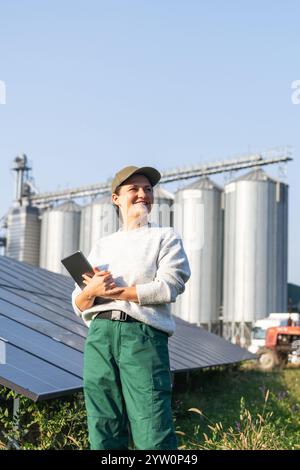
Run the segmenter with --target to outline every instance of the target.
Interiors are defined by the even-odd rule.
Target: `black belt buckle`
[[[120,321],[125,321],[127,320],[127,316],[128,316],[125,312],[121,311],[120,312]]]

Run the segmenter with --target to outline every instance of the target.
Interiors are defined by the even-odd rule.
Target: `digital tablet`
[[[62,259],[61,261],[71,276],[82,290],[86,286],[83,282],[84,280],[82,276],[84,274],[88,275],[92,277],[95,273],[94,274],[93,268],[87,259],[81,251],[77,251],[69,256]]]

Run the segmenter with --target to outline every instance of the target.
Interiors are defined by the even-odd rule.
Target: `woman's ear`
[[[117,202],[118,200],[118,195],[114,193],[112,195],[112,200],[113,204],[117,205],[118,206]]]

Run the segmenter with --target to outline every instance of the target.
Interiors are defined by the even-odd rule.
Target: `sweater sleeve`
[[[147,283],[136,285],[137,296],[140,305],[170,303],[175,301],[177,296],[185,291],[185,283],[190,279],[191,272],[187,256],[184,250],[182,241],[180,236],[175,230],[170,229],[162,240],[158,260],[158,267],[154,281]]]
[[[75,298],[82,292],[81,288],[79,287],[77,283],[75,283],[75,287],[72,293],[72,305],[73,309],[76,314],[76,315],[81,316],[82,312],[77,306],[75,302]]]
[[[78,308],[75,302],[75,298],[82,292],[82,289],[77,285],[79,284],[75,283],[74,289],[72,293],[72,305],[73,309],[77,316],[81,316],[83,312]],[[95,267],[95,262],[94,258],[96,247],[95,248],[94,246],[87,257],[88,261],[90,262],[93,267]]]

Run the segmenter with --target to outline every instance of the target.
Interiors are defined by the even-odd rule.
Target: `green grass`
[[[292,368],[266,373],[255,369],[254,364],[245,363],[241,366],[195,372],[190,374],[188,386],[176,376],[173,397],[173,407],[175,424],[180,448],[185,449],[300,449],[300,368]],[[10,448],[12,440],[17,441],[21,449],[88,449],[86,414],[82,392],[62,399],[35,403],[24,397],[20,397],[19,429],[15,430],[11,415],[12,407],[11,399],[17,395],[13,392],[0,387],[0,450]]]
[[[246,364],[239,367],[229,369],[225,368],[217,370],[197,371],[191,374],[189,384],[180,383],[178,387],[175,381],[175,389],[173,395],[173,404],[175,419],[175,426],[178,433],[180,448],[191,449],[201,448],[210,449],[235,449],[239,448],[248,449],[300,449],[300,369],[289,367],[283,370],[277,370],[267,373],[255,369],[253,365]],[[197,410],[187,411],[192,408]]]

